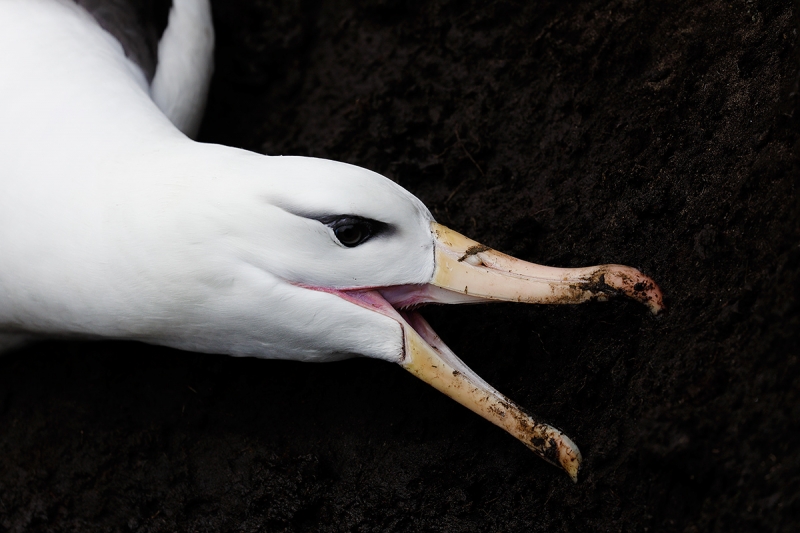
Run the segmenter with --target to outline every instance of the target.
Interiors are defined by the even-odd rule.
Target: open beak
[[[572,480],[576,482],[582,458],[580,451],[570,438],[557,429],[536,420],[482,379],[468,367],[445,345],[428,324],[418,313],[404,313],[402,323],[405,336],[405,357],[401,366],[438,390],[508,432],[545,460],[564,469]]]
[[[616,296],[628,297],[646,305],[655,316],[664,310],[662,291],[653,280],[634,268],[613,264],[579,268],[556,268],[525,262],[487,247],[433,221],[431,227],[435,245],[435,267],[432,280],[428,285],[392,287],[381,291],[395,307],[405,308],[427,303],[453,304],[462,303],[485,303],[489,301],[508,301],[541,304],[575,304],[593,300],[604,301]]]
[[[525,262],[493,250],[434,222],[431,228],[435,243],[435,268],[433,277],[429,285],[420,285],[382,288],[359,297],[369,299],[373,308],[383,308],[383,312],[400,322],[404,332],[405,353],[401,366],[440,391],[508,432],[548,462],[561,467],[576,482],[582,458],[577,446],[559,430],[535,419],[492,387],[471,370],[446,346],[422,317],[409,309],[427,303],[477,303],[491,301],[509,301],[546,304],[567,303],[575,304],[591,300],[605,300],[613,296],[624,296],[642,302],[656,315],[664,309],[662,293],[654,281],[634,268],[618,265],[606,265],[572,269],[547,267]],[[386,301],[393,307],[387,311]]]

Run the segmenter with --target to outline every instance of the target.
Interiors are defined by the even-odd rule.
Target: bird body
[[[467,368],[416,314],[402,309],[430,302],[453,303],[505,300],[539,303],[573,303],[620,294],[642,301],[655,312],[661,309],[661,293],[651,280],[634,269],[613,265],[572,270],[540,267],[505,256],[437,224],[420,200],[384,177],[362,168],[321,159],[259,155],[233,148],[195,142],[187,136],[197,128],[207,88],[213,43],[206,0],[174,0],[151,84],[144,70],[127,56],[119,40],[101,27],[84,8],[68,0],[1,0],[0,5],[0,151],[0,330],[18,341],[20,335],[131,339],[201,352],[325,362],[358,355],[395,362],[516,436],[546,459],[565,468],[574,479],[581,459],[576,446],[558,430],[534,420]]]
[[[295,215],[291,211],[348,213],[368,190],[366,205],[385,218],[384,204],[397,209],[396,217],[420,215],[421,255],[432,255],[426,207],[392,182],[358,167],[318,159],[262,156],[229,147],[196,143],[180,133],[151,100],[139,72],[104,31],[68,2],[55,2],[57,9],[40,12],[35,6],[52,0],[14,2],[29,22],[2,29],[2,46],[25,41],[31,47],[3,60],[2,71],[19,73],[14,79],[2,79],[3,109],[2,122],[17,126],[0,130],[0,155],[6,167],[0,198],[0,230],[3,253],[0,262],[0,284],[6,296],[0,303],[0,316],[6,329],[22,326],[25,332],[135,339],[199,351],[312,360],[330,358],[329,341],[341,337],[335,358],[362,352],[357,334],[325,319],[363,313],[371,329],[374,321],[393,323],[326,293],[301,289],[284,280],[336,287],[358,286],[352,255],[364,250],[347,250],[331,242],[323,225]],[[362,254],[358,261],[365,271],[377,271],[370,283],[424,283],[432,272],[410,270],[398,278],[398,270],[414,250],[392,245],[378,254]],[[340,311],[304,319],[309,329],[319,334],[288,339],[282,321],[295,321],[293,310],[319,307],[318,299]],[[327,239],[323,249],[299,249],[304,231]],[[400,346],[378,348],[384,358],[397,360]],[[369,264],[380,260],[397,266],[392,272]],[[288,310],[273,302],[305,300]],[[326,338],[323,352],[313,341]]]

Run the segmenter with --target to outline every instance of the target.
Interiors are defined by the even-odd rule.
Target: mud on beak
[[[510,433],[545,460],[563,469],[576,482],[582,458],[576,445],[559,430],[534,418],[492,387],[471,370],[446,346],[422,317],[415,312],[402,310],[428,303],[452,304],[503,301],[548,304],[574,304],[592,300],[604,300],[616,296],[624,296],[645,304],[654,315],[664,310],[662,293],[654,281],[634,268],[618,265],[605,265],[572,269],[547,267],[525,262],[491,249],[434,222],[431,227],[435,244],[435,272],[429,285],[393,287],[380,290],[381,296],[395,308],[401,310],[395,317],[401,324],[404,332],[405,352],[401,366],[438,390]]]

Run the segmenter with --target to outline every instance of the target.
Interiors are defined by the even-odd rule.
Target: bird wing
[[[213,70],[214,33],[209,0],[173,0],[168,25],[159,43],[158,52],[158,63],[151,87],[151,97],[168,118],[187,136],[194,137],[198,131],[205,107],[208,90]]]
[[[158,62],[158,50],[159,42],[167,26],[172,0],[72,0],[88,11],[101,27],[116,38],[121,45],[127,57],[140,67],[148,82],[152,83]]]
[[[72,0],[91,14],[98,24],[115,38],[121,45],[128,59],[139,67],[150,85],[150,94],[152,99],[176,127],[190,137],[195,137],[203,116],[208,88],[213,70],[214,33],[209,0]]]

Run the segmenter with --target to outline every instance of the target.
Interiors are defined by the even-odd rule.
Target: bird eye
[[[370,224],[366,221],[362,219],[347,218],[336,221],[332,226],[334,234],[341,244],[347,247],[354,247],[366,241],[372,234],[372,229]]]

